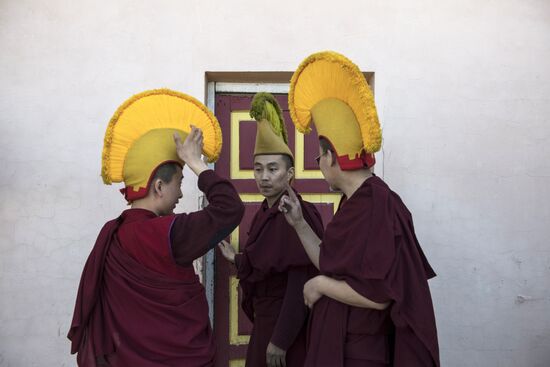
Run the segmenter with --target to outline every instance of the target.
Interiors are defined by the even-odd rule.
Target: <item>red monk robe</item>
[[[341,206],[326,229],[320,251],[320,272],[330,277],[346,281],[356,292],[377,303],[391,302],[390,306],[383,311],[350,306],[324,296],[315,303],[311,317],[308,335],[308,352],[305,366],[314,367],[394,366],[401,367],[439,366],[439,354],[435,320],[432,302],[427,280],[435,276],[419,245],[415,235],[411,215],[399,197],[379,177],[371,177],[346,201]]]
[[[215,347],[208,315],[208,307],[204,289],[193,269],[192,261],[204,254],[232,231],[239,223],[244,212],[244,207],[236,191],[230,183],[209,170],[199,174],[198,185],[209,199],[209,205],[203,210],[188,214],[176,214],[159,217],[150,211],[142,209],[128,209],[118,218],[109,222],[104,226],[86,263],[80,283],[73,319],[68,337],[72,342],[71,353],[78,353],[78,366],[186,366],[213,366]]]
[[[318,272],[309,259],[296,233],[278,209],[278,201],[270,209],[265,199],[252,221],[247,242],[242,253],[234,257],[243,294],[242,305],[244,312],[253,323],[253,327],[247,352],[246,367],[259,367],[266,366],[266,351],[269,342],[286,351],[286,367],[303,367],[305,356],[305,345],[308,311],[303,298],[303,285]],[[322,236],[323,229],[321,216],[313,204],[300,199],[304,217],[318,236]]]

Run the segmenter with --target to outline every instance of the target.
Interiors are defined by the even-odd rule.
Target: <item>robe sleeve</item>
[[[239,284],[242,292],[240,301],[242,309],[251,322],[254,322],[255,314],[252,296],[253,291],[252,288],[252,284],[245,282],[240,282]],[[235,255],[235,265],[237,269],[237,278],[241,279],[247,276],[252,272],[252,268],[249,261],[246,253],[239,253]]]
[[[308,310],[304,303],[303,290],[305,284],[313,275],[313,265],[307,266],[293,267],[289,268],[287,275],[287,284],[284,298],[280,313],[271,338],[271,342],[280,348],[286,351],[293,343],[307,319]],[[305,218],[316,234],[322,238],[323,228],[321,216],[315,208],[313,204],[301,202]],[[298,238],[294,246],[303,246]]]
[[[365,208],[361,208],[364,218],[369,218],[363,222],[368,223],[365,231],[357,225],[354,235],[347,240],[355,244],[349,247],[354,250],[349,252],[347,275],[344,279],[352,288],[365,297],[375,302],[382,303],[395,299],[387,281],[389,273],[395,268],[398,256],[396,244],[400,241],[402,235],[400,227],[396,223],[394,211],[390,202],[390,193],[386,190],[382,190],[375,186],[372,190],[372,196],[368,197]]]
[[[283,303],[271,338],[271,342],[280,348],[286,351],[293,343],[306,321],[308,313],[307,308],[304,303],[303,292],[304,285],[310,277],[306,266],[289,269],[287,276],[287,284]]]
[[[376,302],[384,302],[391,301],[391,318],[395,327],[394,366],[439,366],[439,356],[436,325],[431,296],[427,280],[435,275],[423,253],[414,233],[411,215],[397,195],[375,186],[373,192],[371,223],[360,268],[345,279],[351,287],[364,296]]]
[[[235,256],[235,266],[237,270],[237,278],[240,279],[246,278],[252,271],[253,270],[249,260],[246,253],[237,253]]]
[[[213,170],[207,170],[200,174],[198,180],[198,187],[207,197],[209,204],[206,208],[189,214],[184,213],[176,215],[170,231],[170,235],[172,255],[176,263],[180,265],[190,265],[192,261],[202,256],[223,239],[229,235],[240,222],[244,213],[244,206],[236,190],[230,182],[220,177]]]

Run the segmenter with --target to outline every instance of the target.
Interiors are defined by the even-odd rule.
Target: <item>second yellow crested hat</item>
[[[194,98],[186,94],[168,89],[156,89],[142,92],[126,100],[117,110],[109,122],[105,135],[102,157],[102,175],[105,185],[114,182],[124,182],[126,187],[122,190],[127,200],[132,201],[145,197],[148,193],[150,181],[158,167],[166,163],[172,162],[183,165],[177,154],[173,136],[176,132],[183,140],[191,130],[191,124],[201,129],[203,133],[203,153],[211,163],[216,161],[219,156],[222,145],[222,136],[220,127],[216,118],[208,108]]]
[[[292,119],[298,131],[305,133],[310,133],[310,123],[314,123],[319,136],[328,140],[336,152],[338,162],[342,170],[352,170],[372,166],[374,162],[374,153],[380,149],[382,141],[382,135],[372,92],[362,72],[353,62],[341,54],[331,51],[325,51],[310,55],[301,64],[292,76],[289,94],[289,106]]]
[[[288,140],[286,126],[280,106],[274,96],[269,93],[261,92],[256,94],[253,98],[251,105],[250,115],[258,122],[255,146],[254,155],[269,154],[283,154],[287,155],[293,160],[293,155],[288,145]]]

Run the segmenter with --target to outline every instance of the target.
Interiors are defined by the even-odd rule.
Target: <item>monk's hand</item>
[[[301,205],[299,200],[296,194],[287,182],[286,186],[287,194],[282,196],[279,202],[278,210],[284,214],[285,218],[290,225],[294,227],[304,222]]]
[[[232,263],[234,263],[235,262],[235,258],[236,252],[231,244],[224,240],[222,240],[218,245],[224,258],[225,258]]]
[[[303,292],[304,296],[304,300],[307,307],[312,308],[314,305],[323,295],[321,288],[324,276],[322,274],[311,279],[305,283]]]
[[[278,347],[270,342],[268,345],[266,353],[266,361],[268,367],[286,367],[286,351]]]
[[[182,142],[180,135],[178,133],[174,133],[174,139],[176,146],[176,150],[179,158],[186,163],[193,172],[198,175],[203,171],[208,169],[208,167],[201,158],[203,146],[203,135],[201,130],[192,125],[191,126],[191,130],[186,139]]]

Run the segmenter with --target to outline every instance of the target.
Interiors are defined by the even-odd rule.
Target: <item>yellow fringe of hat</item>
[[[363,74],[355,64],[343,55],[332,51],[325,51],[310,55],[300,65],[292,77],[289,94],[289,105],[291,117],[298,131],[309,134],[312,117],[312,109],[320,102],[326,100],[338,100],[348,105],[351,109],[359,126],[363,147],[366,153],[374,153],[381,149],[382,135],[374,100],[373,94]],[[339,123],[337,120],[329,123]],[[319,128],[316,121],[317,130],[319,133]],[[343,125],[341,129],[347,129]]]
[[[106,130],[102,155],[102,177],[105,184],[124,181],[124,164],[128,153],[133,144],[152,130],[165,129],[169,131],[174,130],[181,131],[184,137],[191,131],[190,124],[202,129],[203,135],[203,154],[207,157],[209,162],[213,162],[218,159],[222,146],[222,135],[220,126],[216,118],[209,109],[196,99],[186,94],[168,89],[154,89],[137,94],[125,101],[116,111],[110,121]],[[147,179],[151,173],[147,172]]]

